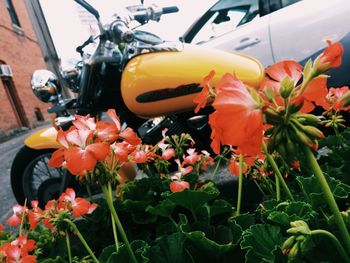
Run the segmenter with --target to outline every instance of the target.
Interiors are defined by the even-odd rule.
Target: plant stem
[[[25,215],[27,213],[25,213],[27,201],[27,199],[25,199],[24,206],[24,211],[22,213],[20,226],[19,231],[19,235],[21,238],[22,234],[23,227]]]
[[[332,192],[324,175],[315,157],[309,147],[305,146],[303,148],[309,166],[312,170],[323,192],[326,201],[334,217],[337,226],[344,243],[347,251],[350,251],[350,236],[344,221],[338,207]]]
[[[294,198],[290,191],[290,190],[285,181],[276,163],[271,155],[271,154],[268,153],[267,148],[265,143],[263,142],[262,146],[263,150],[263,151],[275,174],[278,178],[283,188],[287,195],[290,200],[294,201]]]
[[[119,246],[118,237],[116,229],[116,224],[113,216],[111,212],[112,229],[113,231],[114,241],[115,239],[116,252],[120,251],[119,250]],[[110,199],[113,200],[112,189],[111,190],[111,186],[109,183],[108,187],[108,191],[110,195]]]
[[[237,209],[236,214],[237,216],[240,215],[241,205],[242,194],[243,176],[243,157],[241,153],[239,156],[239,174],[238,187],[237,204]]]
[[[219,158],[213,173],[212,177],[212,181],[215,181],[216,179],[217,174],[218,170],[219,167],[221,162],[222,158]]]
[[[276,195],[276,200],[279,202],[281,198],[280,195],[280,182],[276,174],[275,175],[275,179]]]
[[[266,196],[265,192],[263,190],[258,182],[254,179],[253,181],[257,187],[264,196]]]
[[[72,259],[71,250],[70,241],[69,234],[68,230],[65,231],[66,235],[66,241],[67,251],[69,262],[70,263],[72,263]]]
[[[113,216],[111,212],[111,219],[113,234],[115,242],[116,251],[118,254],[119,249],[119,245],[117,233],[116,228],[116,224]]]
[[[118,216],[113,204],[113,201],[111,197],[111,187],[109,182],[107,187],[104,185],[101,186],[103,192],[109,208],[111,212],[116,224],[122,238],[125,243],[126,246],[132,263],[137,263],[136,256],[135,258],[134,252],[133,252],[127,237],[123,227]]]
[[[350,263],[350,259],[343,247],[339,241],[336,236],[329,232],[325,230],[319,229],[315,230],[313,230],[311,231],[311,235],[321,235],[325,236],[330,239],[331,239],[334,245],[338,251],[340,255],[343,259],[344,261],[342,262]]]
[[[64,219],[65,222],[68,223],[73,230],[77,235],[79,239],[85,248],[92,258],[95,263],[99,263],[99,262],[95,256],[91,249],[82,235],[75,224],[70,220],[68,219]]]

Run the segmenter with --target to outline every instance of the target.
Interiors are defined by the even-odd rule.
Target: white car
[[[330,72],[329,86],[350,85],[350,0],[220,0],[192,25],[182,38],[185,42],[198,44],[230,51],[237,51],[257,58],[266,67],[280,60],[292,59],[304,63],[311,57],[316,57],[327,45],[325,40],[339,41],[344,45],[344,51],[343,63],[341,67]]]

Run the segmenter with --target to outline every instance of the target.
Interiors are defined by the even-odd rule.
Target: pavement
[[[25,138],[31,134],[39,130],[44,128],[46,126],[42,126],[35,128],[16,135],[16,136],[4,142],[0,143],[0,223],[4,224],[8,218],[8,217],[12,215],[12,207],[17,203],[14,196],[12,192],[10,181],[10,174],[11,166],[16,154],[20,149],[23,145]]]

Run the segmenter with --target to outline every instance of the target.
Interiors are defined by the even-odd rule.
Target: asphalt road
[[[20,149],[23,145],[23,141],[28,135],[37,131],[44,127],[38,127],[12,139],[7,141],[0,144],[0,223],[4,224],[8,217],[12,215],[12,206],[16,204],[16,201],[12,192],[10,181],[10,171],[13,159],[14,159],[16,154]]]

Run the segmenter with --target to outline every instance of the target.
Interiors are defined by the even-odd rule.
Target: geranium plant
[[[213,159],[207,151],[197,152],[195,143],[188,134],[170,135],[164,129],[162,140],[156,145],[145,145],[131,128],[123,129],[114,109],[107,112],[112,122],[99,121],[90,116],[77,116],[69,131],[58,130],[57,141],[63,146],[52,155],[50,166],[65,168],[87,187],[89,194],[92,187],[100,187],[103,196],[77,197],[73,189],[68,188],[58,199],[49,201],[43,209],[35,202],[16,206],[6,224],[19,227],[18,235],[0,227],[0,262],[233,262],[350,262],[350,207],[349,203],[350,189],[346,176],[349,168],[346,156],[350,156],[350,130],[345,130],[346,122],[343,112],[349,111],[350,93],[347,87],[327,89],[327,70],[341,65],[342,45],[328,41],[328,48],[313,61],[308,61],[304,67],[294,61],[282,61],[269,67],[259,89],[247,86],[232,74],[226,73],[215,87],[210,84],[216,73],[213,69],[204,79],[202,92],[195,98],[196,112],[210,105],[214,108],[208,119],[212,130],[212,150],[217,154]],[[216,184],[225,163],[233,177],[232,184]],[[315,107],[324,107],[323,118],[313,114]],[[325,137],[326,128],[333,128],[335,135]],[[258,196],[249,205],[246,199],[254,195]]]

